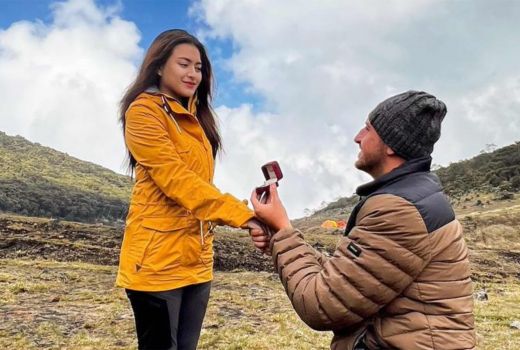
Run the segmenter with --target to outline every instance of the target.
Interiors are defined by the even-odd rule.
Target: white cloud
[[[12,135],[19,134],[29,139],[68,153],[78,158],[91,161],[120,172],[124,154],[122,134],[117,123],[119,101],[123,91],[135,74],[135,61],[143,54],[138,45],[140,37],[137,26],[116,16],[119,10],[115,7],[103,8],[96,6],[92,0],[71,0],[66,2],[57,2],[52,5],[52,20],[48,23],[23,21],[14,23],[0,32],[0,103],[2,111],[0,117],[0,129]]]
[[[259,108],[270,113],[253,113],[249,107],[230,109],[223,106],[217,109],[221,117],[225,140],[229,145],[216,181],[233,192],[233,176],[240,183],[239,192],[250,186],[252,175],[249,168],[259,166],[263,161],[278,159],[288,175],[280,189],[291,215],[300,216],[305,207],[315,208],[321,201],[351,194],[355,187],[370,178],[354,169],[353,163],[358,151],[352,139],[371,109],[385,97],[410,89],[425,90],[436,95],[447,103],[449,112],[443,127],[443,135],[434,154],[434,162],[443,164],[474,155],[488,143],[503,145],[518,140],[520,106],[518,100],[520,50],[514,40],[520,33],[517,17],[520,7],[512,2],[489,3],[484,1],[468,2],[412,1],[316,1],[298,0],[286,1],[266,0],[260,1],[202,0],[191,9],[208,27],[198,33],[210,43],[231,39],[234,51],[225,64],[236,79],[268,102]]]
[[[464,130],[459,130],[464,132],[462,140],[469,140],[475,142],[477,146],[484,148],[482,142],[484,140],[486,144],[494,144],[500,147],[510,144],[514,140],[520,141],[520,74],[515,77],[496,82],[490,82],[490,84],[468,94],[460,101],[460,107],[463,111],[461,121],[464,125]],[[472,134],[480,136],[478,140],[466,137],[467,134]],[[456,133],[452,138],[456,138]]]
[[[197,35],[204,37],[213,53],[218,52],[220,40],[230,40],[233,48],[231,56],[221,52],[218,56],[229,57],[214,63],[229,70],[235,80],[244,84],[248,91],[260,96],[265,105],[217,106],[226,152],[218,163],[215,182],[220,188],[243,198],[248,198],[252,187],[263,181],[259,168],[266,161],[279,160],[285,173],[280,189],[291,216],[302,216],[304,208],[316,208],[322,202],[350,194],[369,177],[352,167],[358,151],[352,139],[371,109],[389,95],[410,89],[422,89],[433,93],[447,102],[449,113],[443,125],[443,135],[434,152],[434,162],[442,164],[475,155],[488,144],[506,145],[520,138],[520,47],[516,44],[520,31],[520,3],[505,1],[450,2],[431,0],[354,1],[262,0],[201,0],[190,9],[205,25]],[[71,0],[53,4],[51,21],[17,22],[0,31],[0,130],[19,135],[120,172],[125,151],[117,117],[118,103],[125,88],[134,76],[143,52],[138,45],[140,34],[135,24],[120,18],[121,9],[117,6],[103,8],[90,0]]]
[[[280,162],[284,176],[280,183],[280,192],[283,197],[296,199],[287,207],[291,215],[297,216],[302,214],[305,208],[313,209],[326,198],[334,198],[345,194],[343,189],[353,182],[361,181],[359,176],[354,175],[354,180],[344,175],[352,172],[353,157],[340,150],[344,143],[344,135],[327,134],[334,140],[321,140],[322,135],[314,135],[303,140],[293,132],[295,128],[288,126],[283,116],[264,113],[254,113],[248,104],[237,108],[218,107],[216,111],[219,116],[224,143],[225,153],[217,163],[215,183],[221,189],[232,193],[241,198],[249,198],[253,186],[261,185],[264,180],[259,166],[269,161],[276,160]],[[337,148],[330,148],[330,142],[339,144]]]

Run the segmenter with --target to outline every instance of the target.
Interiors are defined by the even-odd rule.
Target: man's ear
[[[391,156],[396,154],[389,146],[385,145],[385,151],[386,155]]]

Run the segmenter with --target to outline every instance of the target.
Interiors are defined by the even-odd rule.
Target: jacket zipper
[[[167,115],[172,119],[176,126],[180,134],[181,133],[182,133],[181,129],[174,116],[164,96],[164,95],[161,94],[161,99],[163,103],[163,108]],[[204,221],[200,220],[202,221],[199,221],[200,227],[200,237],[201,247],[203,247],[205,243],[204,238],[204,231],[203,227],[204,225]],[[199,122],[197,117],[194,115],[195,118],[199,124],[200,128],[200,122]],[[208,163],[208,170],[210,168]],[[204,132],[202,128],[203,134]],[[207,156],[207,152],[205,152],[206,154]],[[204,145],[204,140],[203,143]]]
[[[366,335],[367,331],[366,327],[355,339],[353,345],[353,349],[355,350],[360,340]]]

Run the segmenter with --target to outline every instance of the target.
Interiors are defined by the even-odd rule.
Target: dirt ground
[[[123,228],[103,225],[93,225],[68,222],[59,222],[42,218],[33,218],[5,215],[0,215],[0,258],[23,259],[41,259],[65,262],[82,262],[112,266],[118,264],[119,250],[123,233]],[[464,227],[466,240],[470,249],[470,257],[475,281],[496,282],[511,277],[520,280],[520,206],[514,205],[504,208],[480,208],[480,211],[458,216]],[[233,271],[237,270],[273,272],[271,259],[255,250],[246,231],[226,228],[217,228],[214,246],[215,256],[215,271]],[[296,220],[294,225],[303,231],[307,240],[317,249],[332,254],[339,239],[342,234],[341,230],[320,228],[322,218],[312,218]]]
[[[17,216],[0,215],[0,258],[30,259],[34,258],[52,260],[63,262],[83,262],[104,265],[118,265],[119,251],[123,233],[123,228],[100,225],[94,225],[66,222],[57,222],[52,220],[40,218],[29,218]],[[215,269],[221,271],[229,271],[240,269],[251,271],[273,271],[271,260],[254,249],[246,231],[221,228],[217,232],[214,246],[215,254]]]
[[[119,227],[53,221],[48,219],[0,215],[0,346],[9,349],[136,349],[132,314],[123,291],[114,287],[115,273],[123,230]],[[215,249],[215,277],[211,299],[200,342],[200,349],[328,349],[330,334],[311,330],[301,322],[292,309],[273,269],[269,258],[254,250],[246,231],[222,228],[216,232]],[[518,319],[520,312],[520,205],[511,205],[498,208],[482,208],[459,215],[469,248],[475,289],[488,291],[489,301],[476,301],[477,329],[482,349],[520,349],[520,332],[510,327],[511,322]],[[320,228],[322,218],[314,218],[295,220],[295,225],[303,231],[307,240],[317,249],[332,253],[342,231]]]
[[[73,262],[59,262],[35,259],[0,259],[0,347],[11,350],[69,349],[74,350],[136,350],[136,341],[132,311],[123,290],[114,286],[116,267]],[[207,313],[198,348],[202,350],[325,350],[329,348],[332,333],[313,331],[300,320],[292,308],[277,275],[266,272],[239,271],[235,272],[216,272]],[[476,290],[486,289],[488,299],[483,301],[475,300],[475,307],[477,332],[480,350],[516,350],[520,348],[520,331],[509,326],[518,316],[520,301],[520,282],[506,278],[499,283],[476,283]]]

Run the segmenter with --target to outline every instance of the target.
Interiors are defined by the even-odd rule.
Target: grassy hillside
[[[100,166],[71,157],[64,153],[28,141],[21,136],[11,137],[0,131],[0,161],[2,165],[0,169],[0,210],[24,215],[60,218],[70,220],[91,222],[104,220],[113,221],[123,219],[127,209],[131,188],[131,179],[116,173]]]
[[[447,167],[439,168],[436,172],[440,178],[447,193],[454,198],[459,198],[470,193],[482,192],[487,193],[496,193],[500,196],[504,195],[503,192],[520,192],[520,141],[513,144],[488,153],[483,153],[470,159],[451,164]]]
[[[132,182],[129,177],[120,175],[100,166],[71,157],[64,153],[30,142],[20,136],[12,137],[0,131],[0,160],[2,164],[0,171],[0,211],[9,212],[29,216],[52,217],[83,222],[115,221],[124,219],[128,205]],[[512,198],[513,192],[520,192],[520,142],[511,145],[489,153],[483,153],[469,160],[454,163],[447,167],[436,170],[448,194],[455,201],[475,200],[483,204],[482,199],[475,199],[475,195],[488,194],[487,203],[491,200]],[[357,197],[353,196],[340,199],[313,213],[315,217],[326,218],[338,217],[345,218],[357,201]]]

